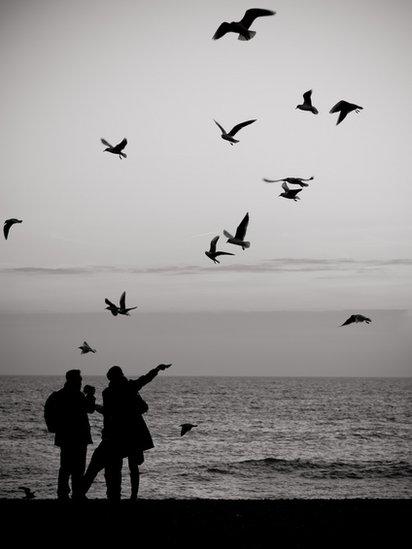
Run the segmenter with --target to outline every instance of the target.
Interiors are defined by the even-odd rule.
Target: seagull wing
[[[274,180],[266,179],[268,178],[263,178],[263,181],[267,183],[280,182],[285,180],[282,179]]]
[[[121,296],[119,302],[120,307],[121,309],[125,309],[126,307],[126,301],[125,303],[126,297],[126,292],[124,291]]]
[[[215,252],[214,256],[230,255],[232,256],[235,255],[235,254],[227,252],[219,251],[220,252]]]
[[[127,144],[127,139],[125,138],[118,144],[117,144],[115,148],[116,148],[120,151],[124,149]]]
[[[355,315],[351,315],[342,325],[341,323],[341,326],[345,326],[353,323],[357,321],[356,320]]]
[[[295,196],[302,191],[302,188],[298,189],[291,189],[290,188],[289,193],[291,196]]]
[[[228,231],[224,230],[223,229],[223,233],[225,237],[229,239],[233,239],[233,237]]]
[[[223,22],[218,28],[212,38],[214,39],[212,40],[216,40],[222,37],[227,33],[231,31],[231,27],[230,23],[226,22]]]
[[[224,128],[215,120],[214,121],[220,129],[224,135],[225,133],[226,135],[226,132]]]
[[[210,244],[210,248],[209,252],[212,254],[215,254],[216,250],[216,246],[219,239],[219,236],[217,236],[213,238]]]
[[[112,146],[108,141],[103,138],[101,138],[101,143],[107,147],[113,148],[112,147]]]
[[[282,185],[282,189],[283,188],[285,192],[290,192],[290,188],[288,186],[286,181],[284,181]]]
[[[108,306],[112,308],[117,309],[117,306],[110,301],[109,299],[105,298],[105,302]]]
[[[249,214],[247,213],[237,228],[236,232],[235,237],[236,238],[240,240],[244,240],[246,233],[249,221]]]
[[[246,126],[251,124],[257,120],[258,119],[252,119],[254,120],[249,120],[238,124],[234,126],[231,130],[228,135],[232,137],[241,129]]]
[[[270,16],[275,14],[276,12],[271,10],[256,8],[251,8],[253,9],[248,9],[245,13],[243,17],[239,22],[241,25],[247,29],[252,25],[256,18],[263,16]]]
[[[5,221],[3,230],[5,239],[7,240],[10,229],[13,224],[14,223],[9,220]]]
[[[347,102],[343,100],[341,100],[333,106],[331,110],[328,112],[331,114],[338,112],[342,110],[342,108],[345,108],[347,104]]]
[[[311,107],[312,107],[311,94],[312,96],[312,90],[309,90],[303,94],[304,102],[307,105]]]

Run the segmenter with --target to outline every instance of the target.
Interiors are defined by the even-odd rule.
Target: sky
[[[305,311],[335,311],[334,326],[346,315],[368,311],[389,337],[391,327],[379,312],[392,311],[393,318],[409,319],[412,308],[412,224],[410,214],[412,188],[409,168],[412,76],[409,65],[411,3],[406,1],[361,0],[261,1],[259,7],[276,10],[276,16],[258,19],[253,27],[257,34],[250,42],[240,42],[231,34],[217,41],[210,40],[221,21],[239,20],[251,3],[244,1],[120,1],[85,1],[3,0],[0,4],[0,178],[1,186],[0,219],[19,217],[23,223],[12,228],[8,241],[0,240],[1,373],[32,372],[27,355],[15,354],[17,342],[31,341],[33,318],[45,334],[51,322],[70,314],[73,340],[78,319],[104,314],[104,297],[116,300],[125,289],[129,303],[139,307],[128,320],[128,329],[156,313],[158,321],[200,313],[205,320],[218,313],[227,320],[236,311],[236,325],[243,325],[243,314],[255,316],[258,327],[264,313],[274,312],[276,329],[282,324],[277,312],[292,312],[305,334]],[[265,184],[262,179],[288,176],[315,177],[297,203],[279,198],[280,184]],[[252,247],[245,251],[226,244],[222,230],[233,232],[247,211],[251,217],[247,235]],[[253,118],[258,121],[238,133],[240,142],[232,147],[221,139],[214,118],[228,130],[238,122]],[[329,110],[341,98],[365,107],[359,114],[351,113],[339,127]],[[204,254],[212,238],[220,233],[219,248],[236,253],[215,266]],[[125,161],[103,151],[101,136],[114,143],[128,138]],[[392,370],[380,352],[363,371],[367,374],[390,375]],[[316,116],[295,109],[307,89],[313,89],[313,101],[320,114]],[[405,375],[411,356],[406,342],[396,346],[400,361],[397,375]],[[42,370],[40,355],[30,355],[40,372],[51,373],[59,355],[57,349]],[[205,345],[201,326],[193,323],[192,338],[200,337],[190,354]],[[251,329],[249,338],[264,375],[266,360],[254,346],[256,330]],[[232,375],[239,373],[238,362],[226,349],[225,360]],[[306,372],[315,375],[319,370],[319,357],[313,355]],[[200,373],[189,358],[178,373]],[[313,332],[314,342],[325,342],[325,333],[317,327]],[[335,374],[352,375],[343,358]],[[22,331],[14,331],[16,318],[21,318]],[[293,362],[286,349],[282,362]],[[253,373],[244,362],[241,374]],[[227,341],[237,341],[234,329]],[[126,355],[133,362],[133,348]],[[216,372],[213,365],[202,372]]]

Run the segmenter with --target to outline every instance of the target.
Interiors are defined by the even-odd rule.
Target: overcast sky
[[[240,20],[250,1],[186,1],[98,0],[3,0],[0,4],[0,177],[1,185],[0,218],[20,217],[24,223],[12,228],[8,241],[0,240],[0,309],[6,313],[92,313],[102,311],[105,296],[116,300],[124,289],[138,312],[180,312],[338,310],[344,314],[366,310],[412,310],[412,291],[410,139],[411,118],[410,95],[412,79],[409,63],[412,4],[407,1],[356,0],[262,1],[253,6],[277,10],[277,15],[255,21],[256,37],[249,42],[239,42],[233,34],[216,41],[210,39],[222,21]],[[221,267],[213,264],[204,254],[212,237],[226,229],[232,232],[248,210],[250,217],[248,251],[228,245],[221,235],[220,248],[237,254],[223,258]],[[315,177],[313,184],[302,192],[299,204],[278,197],[280,186],[264,184],[261,177],[278,178],[287,176]],[[239,133],[240,143],[233,147],[221,139],[213,118],[229,130],[235,123],[252,118],[259,120]],[[329,110],[341,98],[365,107],[359,114],[351,113],[339,127]],[[125,161],[104,152],[100,136],[114,143],[128,137]],[[305,91],[312,88],[318,117],[295,109]]]

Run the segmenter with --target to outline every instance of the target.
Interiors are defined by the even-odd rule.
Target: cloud
[[[412,267],[412,259],[404,258],[398,258],[383,260],[376,259],[370,260],[357,260],[345,258],[330,259],[308,258],[273,258],[254,263],[241,263],[215,266],[211,265],[170,265],[166,266],[142,268],[130,266],[123,266],[44,267],[27,266],[19,267],[5,267],[0,269],[0,274],[54,275],[86,275],[126,273],[133,274],[195,275],[204,274],[243,273],[280,273],[284,272],[297,273],[311,273],[329,271],[354,271],[363,272],[367,270],[380,270],[389,267]]]

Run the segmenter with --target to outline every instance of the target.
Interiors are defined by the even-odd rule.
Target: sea
[[[156,446],[145,454],[145,462],[141,468],[140,497],[154,499],[173,498],[252,499],[303,498],[408,498],[412,497],[411,420],[410,400],[412,380],[407,378],[180,377],[160,375],[140,392],[150,407],[145,417]],[[60,451],[53,445],[53,435],[47,432],[43,417],[43,406],[48,395],[62,386],[63,378],[51,376],[0,376],[0,498],[20,498],[24,495],[19,486],[32,488],[38,498],[55,498]],[[89,446],[88,459],[101,438],[102,416],[95,412],[90,418],[94,445]],[[104,476],[101,472],[89,493],[89,498],[105,498]],[[98,403],[107,381],[104,377],[84,377],[84,383],[94,384]],[[130,487],[126,460],[123,469],[123,497],[128,498]],[[180,424],[187,422],[198,425],[188,433],[180,437]]]

